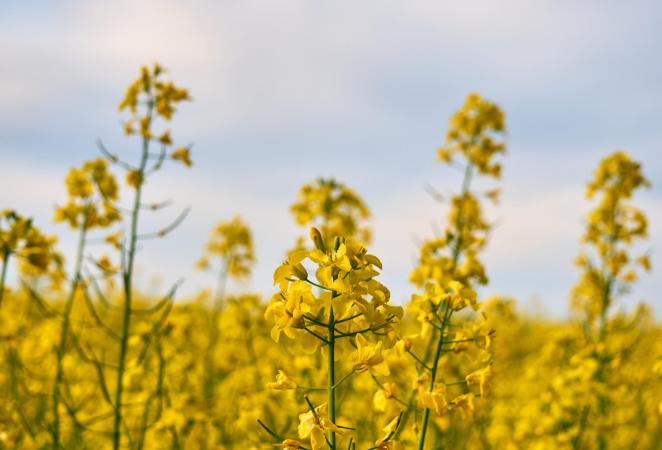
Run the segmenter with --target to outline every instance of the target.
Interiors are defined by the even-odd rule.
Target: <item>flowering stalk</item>
[[[572,307],[583,315],[583,327],[587,340],[587,348],[591,349],[590,358],[595,361],[596,366],[593,378],[598,385],[606,387],[614,382],[610,362],[625,355],[626,350],[609,351],[618,338],[609,334],[618,334],[619,329],[611,324],[609,313],[618,293],[627,291],[637,278],[636,269],[650,270],[650,262],[646,254],[632,260],[629,248],[635,240],[645,238],[647,234],[647,220],[644,212],[626,202],[639,187],[647,187],[651,184],[643,175],[640,164],[632,160],[626,152],[618,151],[602,159],[587,189],[587,197],[591,199],[600,194],[599,203],[589,215],[583,241],[593,248],[593,258],[586,252],[580,253],[576,263],[584,270],[572,293]],[[608,420],[610,399],[609,390],[599,389],[597,395],[597,416],[602,420]],[[595,447],[602,450],[607,448],[607,438],[604,432],[596,432]],[[591,407],[586,405],[582,414],[587,417],[581,423],[590,423]],[[584,426],[574,439],[577,446],[582,445]],[[597,263],[591,260],[597,256]]]
[[[129,109],[134,116],[125,125],[125,131],[127,135],[135,134],[134,123],[139,122],[139,131],[142,141],[142,147],[139,165],[135,168],[119,160],[116,155],[106,154],[112,161],[118,163],[128,170],[127,183],[135,189],[133,205],[131,210],[128,242],[124,248],[122,277],[124,302],[122,313],[121,330],[119,334],[119,352],[116,376],[116,387],[113,404],[114,414],[112,437],[114,450],[119,450],[122,438],[121,427],[122,427],[124,380],[132,315],[134,266],[137,243],[144,236],[163,237],[180,223],[183,215],[171,225],[151,235],[138,235],[138,227],[144,184],[148,176],[160,169],[166,156],[166,149],[173,144],[169,129],[162,133],[157,139],[161,146],[161,150],[154,164],[148,167],[150,143],[155,139],[153,132],[153,121],[158,115],[168,122],[175,111],[174,105],[179,102],[190,99],[188,90],[176,87],[172,82],[164,82],[159,78],[163,71],[161,65],[155,64],[152,69],[143,66],[141,76],[130,85],[123,100],[119,106],[120,110]],[[178,161],[190,168],[191,162],[188,148],[177,148],[168,155],[173,160]],[[145,115],[139,118],[135,117],[139,104],[145,104]]]
[[[56,209],[54,221],[59,222],[67,222],[73,228],[78,230],[78,242],[74,270],[67,298],[65,302],[60,331],[60,337],[56,350],[56,373],[52,391],[53,433],[53,447],[57,449],[61,448],[61,421],[59,408],[61,400],[62,385],[64,381],[64,371],[63,362],[70,333],[71,317],[75,297],[82,280],[83,259],[88,231],[93,228],[104,228],[111,225],[120,219],[120,214],[112,202],[118,199],[118,188],[114,177],[108,170],[106,161],[100,158],[85,163],[81,169],[74,168],[70,171],[65,181],[68,189],[69,199],[66,204]],[[101,267],[111,270],[103,264],[97,263]]]
[[[445,310],[435,353],[432,367],[430,371],[430,378],[429,391],[432,392],[437,378],[437,372],[443,349],[444,340],[446,335],[446,330],[451,320],[453,312],[453,308],[446,302],[444,302]],[[455,227],[458,232],[458,236],[453,245],[452,252],[452,263],[450,267],[450,272],[455,274],[458,261],[462,252],[463,226],[463,202],[460,202]],[[424,449],[430,414],[430,408],[426,407],[423,412],[418,446],[419,450]],[[473,165],[470,161],[466,167],[462,184],[462,189],[461,198],[465,198],[469,192],[470,184],[473,172]]]
[[[60,337],[56,352],[56,374],[52,394],[52,410],[54,422],[53,429],[53,447],[57,449],[61,448],[61,422],[59,409],[61,392],[61,387],[63,380],[63,362],[69,331],[71,318],[71,314],[77,289],[81,279],[82,262],[84,252],[87,229],[85,225],[82,225],[79,232],[79,237],[76,255],[76,259],[73,278],[71,282],[69,293],[65,303],[60,332]]]
[[[402,309],[388,305],[389,291],[373,278],[379,275],[375,268],[381,268],[381,262],[373,255],[368,254],[365,248],[356,241],[337,237],[330,246],[318,229],[312,227],[311,236],[315,250],[302,250],[291,253],[287,261],[274,271],[274,282],[280,286],[280,292],[274,295],[266,313],[267,318],[273,318],[274,324],[271,333],[273,339],[278,342],[282,333],[294,340],[307,352],[314,351],[323,345],[327,351],[327,380],[326,384],[327,402],[316,407],[306,398],[310,412],[299,415],[299,439],[310,439],[311,450],[337,449],[338,435],[344,433],[344,429],[336,424],[337,412],[336,394],[340,385],[354,374],[367,371],[373,374],[385,375],[389,373],[382,352],[382,346],[395,343],[395,324],[402,315]],[[337,380],[336,352],[340,344],[356,348],[352,355],[353,368],[344,376]],[[301,387],[280,370],[276,383],[268,383],[271,389],[290,389],[319,390],[314,387]],[[319,265],[315,273],[316,281],[309,279],[307,270],[302,263],[306,258]],[[283,448],[300,448],[304,446],[297,441],[285,439],[279,446]],[[389,435],[380,445],[391,440],[393,436]],[[320,290],[319,294],[313,293],[313,287]]]
[[[0,273],[0,308],[2,305],[3,297],[4,293],[6,278],[9,260],[10,254],[9,249],[3,245],[2,252],[2,267]]]
[[[209,319],[209,338],[204,356],[205,366],[205,377],[203,391],[207,402],[212,406],[215,402],[213,391],[217,376],[213,354],[220,337],[219,321],[226,304],[226,290],[228,279],[240,280],[249,277],[255,260],[252,233],[249,226],[238,216],[229,221],[219,222],[212,231],[203,253],[197,264],[198,269],[206,269],[212,266],[212,261],[216,260],[219,266],[216,289]]]
[[[460,156],[465,162],[461,193],[451,198],[449,225],[444,236],[426,241],[421,249],[420,263],[411,276],[411,281],[419,287],[425,288],[425,294],[412,296],[413,305],[418,311],[422,338],[429,335],[423,359],[408,349],[407,353],[415,359],[420,372],[426,372],[419,382],[428,380],[424,391],[419,387],[419,402],[423,407],[421,425],[418,437],[418,450],[424,450],[431,412],[444,416],[453,407],[473,409],[473,400],[467,400],[469,394],[464,394],[449,402],[446,398],[446,386],[468,384],[470,374],[465,382],[443,383],[439,381],[439,366],[442,356],[447,349],[443,345],[455,342],[447,336],[453,314],[467,307],[477,309],[476,294],[471,287],[475,284],[485,284],[487,280],[484,268],[477,258],[477,253],[485,244],[489,226],[482,217],[481,205],[470,189],[474,172],[499,179],[501,164],[492,160],[494,156],[505,151],[505,143],[496,139],[504,130],[504,117],[499,107],[475,94],[470,94],[464,106],[452,116],[445,144],[438,152],[439,159],[450,164],[455,156]],[[494,197],[499,193],[496,189],[489,195]]]
[[[131,211],[130,228],[126,261],[126,266],[122,274],[124,300],[120,336],[120,345],[118,362],[114,403],[113,442],[113,450],[119,450],[121,442],[122,404],[124,385],[124,374],[126,363],[129,334],[131,318],[133,273],[138,230],[138,224],[144,176],[149,154],[149,138],[143,137],[141,158],[137,174],[138,181],[135,190],[133,207]],[[154,103],[151,97],[148,101],[147,116],[151,122],[152,111]]]
[[[329,418],[334,424],[336,421],[336,407],[335,354],[335,323],[333,310],[331,309],[329,313],[328,330],[328,341],[327,345],[328,355],[328,361],[327,394],[327,398],[329,413]],[[334,430],[329,430],[328,435],[331,450],[336,450],[336,434]],[[335,293],[333,295],[335,299]]]

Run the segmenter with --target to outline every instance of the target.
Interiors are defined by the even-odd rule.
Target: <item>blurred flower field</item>
[[[141,246],[158,246],[186,217],[187,211],[157,231],[141,228],[142,218],[167,203],[144,203],[144,192],[165,164],[195,171],[192,147],[177,145],[176,112],[192,99],[188,90],[170,81],[170,73],[157,64],[143,68],[119,104],[128,144],[135,146],[132,159],[117,155],[98,142],[99,152],[62,175],[68,194],[53,211],[62,233],[75,233],[78,245],[75,261],[63,260],[56,237],[44,234],[27,211],[0,210],[0,449],[380,449],[662,449],[662,329],[646,303],[624,312],[618,300],[652,270],[649,255],[642,251],[649,233],[645,211],[637,208],[636,192],[650,187],[644,166],[621,150],[608,153],[597,164],[585,191],[593,208],[586,212],[584,235],[577,237],[577,283],[567,287],[571,315],[563,321],[522,312],[515,298],[477,295],[489,290],[489,272],[480,255],[489,244],[493,223],[484,211],[488,202],[498,207],[503,164],[507,165],[507,119],[498,105],[472,92],[450,119],[436,157],[451,175],[460,174],[456,191],[437,195],[449,207],[444,229],[422,243],[410,276],[411,300],[402,306],[391,300],[379,255],[371,252],[370,210],[359,194],[337,179],[314,177],[293,197],[290,211],[302,234],[282,243],[283,263],[274,269],[272,297],[228,290],[228,281],[249,278],[256,258],[250,224],[239,217],[220,218],[208,239],[189,237],[202,251],[197,267],[215,274],[216,284],[192,299],[178,296],[179,279],[159,298],[139,291],[134,268]],[[19,275],[10,281],[9,266]]]

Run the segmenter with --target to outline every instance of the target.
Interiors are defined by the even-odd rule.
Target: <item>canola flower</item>
[[[344,184],[333,179],[318,178],[312,182],[305,184],[299,189],[297,201],[289,208],[298,226],[316,227],[327,240],[326,244],[331,245],[336,237],[353,238],[370,245],[371,231],[368,225],[364,223],[370,216],[370,211],[362,199],[350,188]],[[303,249],[305,242],[305,237],[299,237],[294,250]]]
[[[32,220],[23,216],[12,210],[2,210],[0,216],[0,308],[2,304],[10,258],[16,258],[19,263],[19,273],[26,276],[35,276],[50,275],[56,284],[62,281],[64,275],[61,269],[64,258],[54,249],[58,239],[54,236],[47,235],[34,225]]]
[[[212,260],[217,259],[220,265],[215,300],[215,309],[221,309],[227,278],[242,279],[249,276],[255,259],[252,235],[250,228],[240,217],[235,217],[230,221],[220,222],[215,226],[205,247],[204,254],[198,262],[198,267],[202,269],[209,268]]]

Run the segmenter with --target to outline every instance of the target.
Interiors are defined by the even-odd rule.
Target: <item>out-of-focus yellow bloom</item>
[[[466,376],[466,381],[469,386],[478,385],[479,387],[480,397],[485,398],[489,394],[494,373],[492,366],[491,364],[486,367],[473,372]]]
[[[446,385],[442,383],[435,383],[433,389],[428,391],[422,391],[419,395],[419,402],[422,407],[429,408],[434,413],[439,416],[443,416],[448,413],[450,405],[447,396],[447,392]]]
[[[171,159],[175,161],[181,162],[183,164],[187,167],[191,167],[193,163],[192,162],[190,154],[190,149],[185,147],[179,147],[173,151],[170,155]]]
[[[55,236],[45,234],[33,224],[33,220],[20,215],[12,210],[2,210],[0,214],[0,267],[6,270],[5,264],[9,264],[9,259],[13,257],[17,258],[19,263],[19,272],[24,275],[35,276],[50,275],[56,286],[64,279],[63,262],[63,257],[55,248],[57,241]]]
[[[501,173],[501,164],[493,161],[494,156],[505,152],[505,143],[500,138],[505,131],[505,115],[496,104],[484,99],[476,93],[470,93],[461,109],[451,117],[445,143],[438,151],[438,158],[444,162],[451,162],[456,154],[461,154],[469,161],[476,166],[480,173],[498,178]]]
[[[298,388],[298,384],[292,379],[282,370],[278,370],[275,382],[271,382],[267,383],[267,388],[275,390],[290,390]]]
[[[633,259],[627,249],[636,240],[645,238],[647,234],[647,220],[643,212],[627,202],[638,188],[651,186],[649,182],[643,175],[640,164],[632,160],[625,151],[617,151],[602,160],[587,188],[587,197],[591,199],[600,195],[597,207],[589,213],[587,226],[583,239],[593,250],[592,254],[598,258],[597,264],[588,253],[581,253],[576,262],[583,269],[583,273],[572,293],[572,306],[588,317],[589,321],[593,321],[605,313],[610,306],[612,292],[625,289],[636,280],[636,264],[648,272],[651,267],[647,254]]]
[[[142,185],[144,181],[144,177],[139,170],[129,170],[126,175],[126,180],[127,184],[135,189],[137,189]]]
[[[292,439],[285,439],[282,443],[279,444],[275,444],[274,447],[283,449],[284,450],[298,450],[302,448],[303,444],[299,441]]]
[[[370,212],[362,199],[349,188],[336,180],[319,178],[313,182],[302,186],[299,192],[299,199],[291,206],[290,211],[294,216],[297,224],[301,226],[311,225],[318,228],[327,241],[326,244],[330,245],[336,237],[353,238],[365,244],[370,244],[371,231],[363,222],[369,218]]]
[[[198,266],[205,268],[211,258],[221,259],[221,263],[229,276],[239,279],[245,278],[249,276],[255,260],[252,234],[250,228],[241,218],[237,216],[230,221],[219,222],[211,232],[209,240],[206,245],[203,257]]]
[[[56,207],[54,219],[57,222],[66,222],[73,228],[78,228],[82,226],[86,229],[99,228],[105,228],[121,220],[121,214],[115,203],[119,195],[119,189],[115,178],[109,169],[107,161],[101,157],[84,163],[81,168],[71,168],[65,180],[69,197],[68,201],[64,205]]]
[[[469,418],[473,417],[474,412],[475,408],[474,400],[475,396],[472,392],[467,394],[463,394],[454,398],[450,403],[454,407],[460,410],[464,418]]]

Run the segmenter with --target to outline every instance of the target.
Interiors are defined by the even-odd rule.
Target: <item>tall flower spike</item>
[[[631,256],[629,249],[635,241],[647,238],[648,224],[644,212],[628,202],[638,188],[650,186],[650,182],[643,175],[640,164],[632,160],[625,151],[617,151],[603,159],[594,174],[594,178],[588,185],[586,194],[589,199],[597,197],[598,205],[588,214],[586,229],[583,240],[591,249],[593,253],[581,252],[576,262],[583,270],[582,276],[572,292],[572,306],[586,315],[589,321],[603,317],[612,304],[615,293],[628,290],[636,278],[637,269],[650,270],[650,262],[647,255]]]
[[[505,152],[505,117],[498,105],[482,98],[477,94],[471,92],[461,108],[451,117],[444,145],[438,149],[437,155],[440,162],[463,165],[464,173],[460,193],[451,197],[447,228],[442,235],[424,242],[421,248],[418,264],[411,274],[410,281],[423,292],[412,296],[412,312],[417,316],[421,326],[420,336],[426,343],[422,359],[414,353],[417,349],[407,351],[414,359],[420,371],[426,370],[424,381],[428,384],[427,388],[419,387],[419,397],[423,410],[418,445],[419,450],[424,450],[431,412],[442,417],[453,407],[466,406],[466,401],[454,404],[447,399],[444,384],[439,381],[440,361],[451,348],[443,346],[448,343],[454,344],[453,333],[459,341],[465,341],[462,330],[452,320],[454,314],[468,308],[477,310],[478,306],[475,285],[488,283],[488,279],[484,266],[477,257],[486,244],[490,226],[483,216],[480,198],[471,191],[472,179],[479,175],[496,179],[501,178],[502,166],[498,157]],[[474,345],[474,351],[483,356],[493,347],[485,345]],[[498,198],[498,189],[490,189],[484,196],[489,199]],[[487,382],[480,383],[482,394],[487,392]],[[467,349],[453,345],[453,349],[458,351]],[[488,329],[481,335],[490,335]]]
[[[315,410],[306,398],[311,411],[300,416],[299,438],[310,438],[311,449],[337,449],[337,435],[343,430],[335,425],[337,412],[336,395],[343,382],[356,373],[369,372],[374,376],[387,375],[389,371],[381,349],[393,347],[397,340],[397,324],[402,315],[402,308],[389,305],[390,294],[387,288],[376,280],[382,265],[377,257],[368,253],[366,248],[356,240],[337,236],[332,241],[316,228],[312,228],[310,233],[313,249],[291,252],[288,258],[274,273],[274,284],[279,286],[279,292],[273,296],[265,314],[268,319],[273,320],[272,337],[277,343],[283,334],[297,343],[298,349],[311,353],[322,347],[327,359],[327,388],[315,388],[327,391],[327,403]],[[350,349],[356,347],[352,357],[352,366],[348,373],[340,379],[336,378],[336,364],[343,349]],[[270,385],[275,388],[284,389],[296,387],[284,374],[279,374],[276,382]],[[314,279],[310,279],[304,263],[315,264]]]

